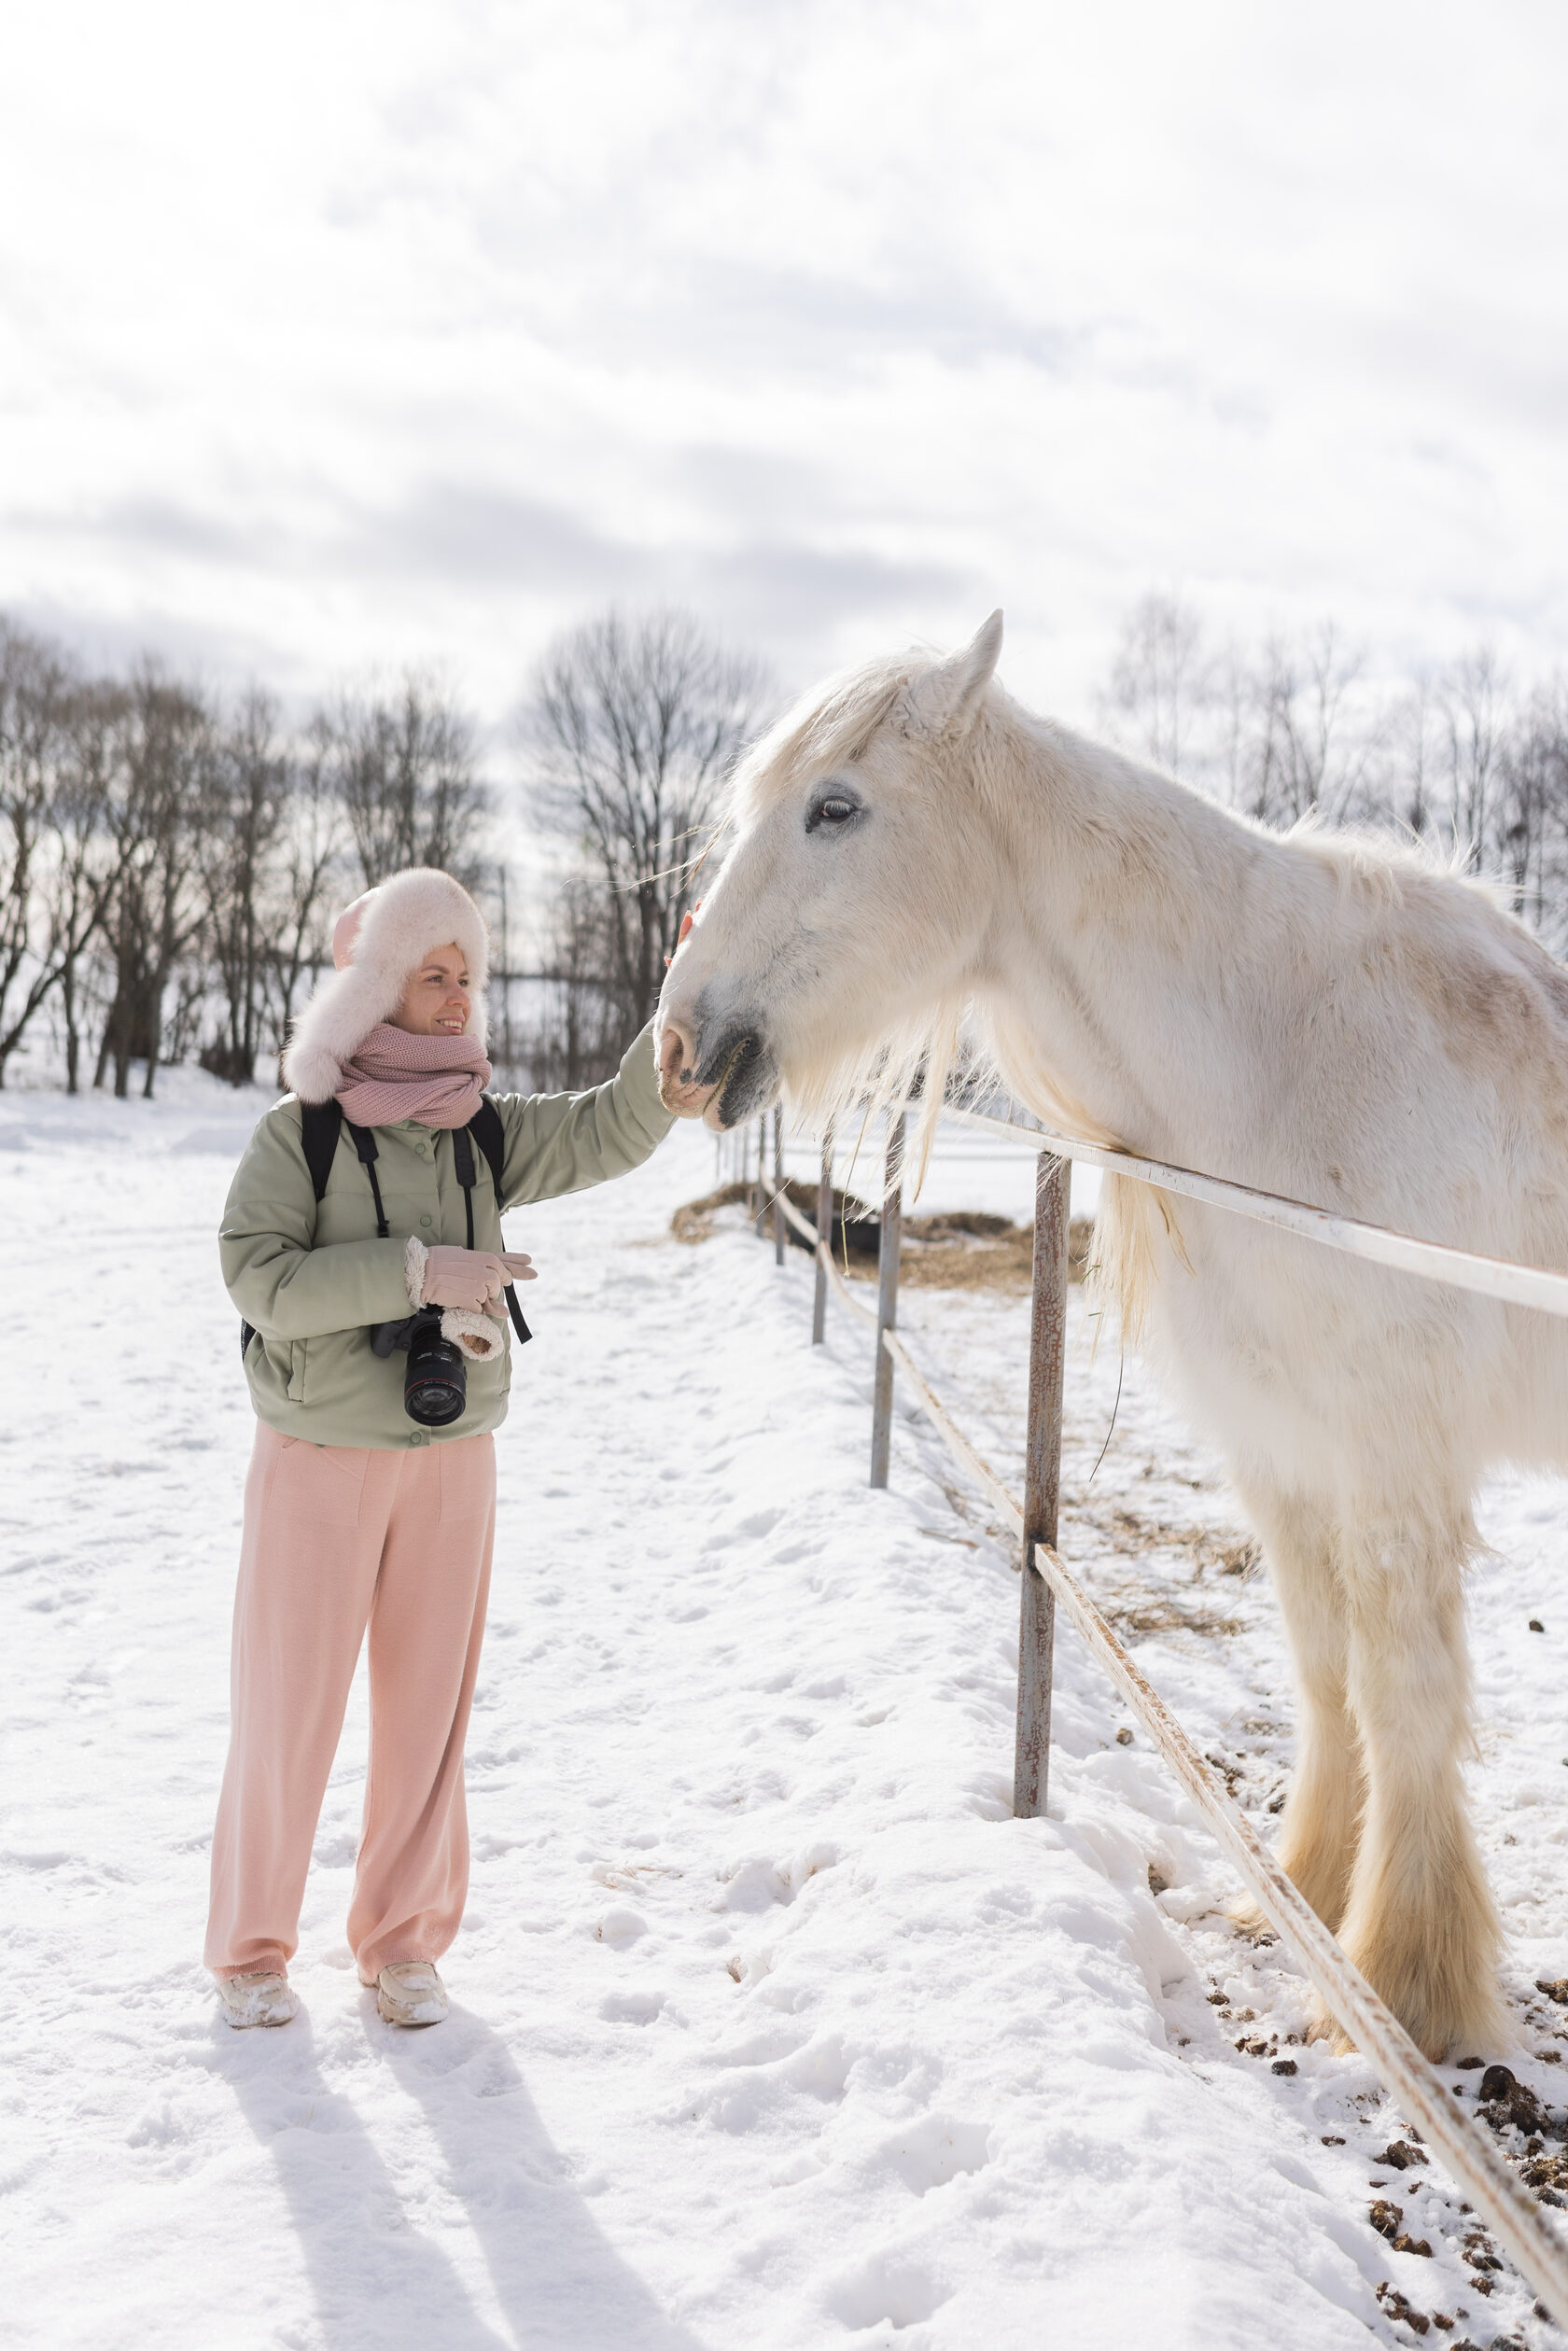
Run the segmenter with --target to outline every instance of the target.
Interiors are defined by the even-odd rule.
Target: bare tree
[[[1501,758],[1501,784],[1492,800],[1498,860],[1511,889],[1514,910],[1540,930],[1547,945],[1560,954],[1568,946],[1568,686],[1561,678],[1539,690],[1505,734]]]
[[[472,723],[450,696],[428,680],[409,672],[391,698],[344,700],[316,721],[332,744],[338,784],[366,889],[406,866],[441,866],[466,882],[474,877],[477,839],[489,797],[477,774]]]
[[[1102,715],[1110,731],[1154,764],[1175,776],[1187,776],[1195,747],[1194,738],[1212,694],[1212,666],[1198,613],[1179,595],[1153,592],[1142,598],[1124,623],[1108,691],[1102,698]]]
[[[1448,830],[1450,843],[1471,871],[1480,872],[1492,840],[1495,798],[1502,783],[1503,746],[1503,712],[1507,688],[1491,648],[1482,645],[1450,664],[1442,679],[1438,699],[1449,787]]]
[[[133,674],[127,692],[125,750],[107,813],[118,869],[113,903],[104,925],[113,968],[113,992],[100,1046],[94,1083],[100,1086],[112,1059],[117,1097],[127,1094],[131,1061],[145,1060],[144,1096],[151,1097],[161,1049],[164,994],[176,967],[201,929],[205,907],[194,882],[201,836],[200,813],[211,797],[208,773],[214,753],[212,716],[194,691],[168,679],[155,665],[145,664]]]
[[[612,1076],[627,1040],[625,1018],[614,982],[615,945],[609,911],[599,877],[582,870],[567,871],[555,890],[545,936],[546,967],[539,977],[546,991],[542,1011],[526,1040],[525,1049],[533,1085],[539,1089],[576,1091]]]
[[[270,952],[275,1004],[275,1039],[280,1053],[287,1035],[301,982],[329,958],[325,923],[330,890],[346,855],[345,817],[334,773],[335,747],[330,723],[318,713],[293,764],[293,791],[279,852],[270,937]]]
[[[49,850],[40,889],[48,926],[48,957],[58,984],[65,1033],[67,1093],[79,1091],[82,1036],[82,965],[106,917],[119,875],[116,845],[105,820],[114,796],[114,780],[124,754],[126,694],[113,683],[91,681],[77,685],[68,697],[63,744],[48,808]]]
[[[1423,666],[1417,670],[1408,691],[1391,710],[1387,733],[1392,759],[1387,809],[1393,821],[1419,841],[1434,837],[1437,813],[1435,793],[1436,694],[1432,672]]]
[[[1382,719],[1357,693],[1365,669],[1365,652],[1345,649],[1334,623],[1326,620],[1295,644],[1271,638],[1253,679],[1253,724],[1240,766],[1241,803],[1251,814],[1271,823],[1290,823],[1316,814],[1339,824],[1363,812],[1375,789],[1375,769],[1385,734]]]
[[[1295,639],[1271,637],[1255,652],[1207,653],[1198,617],[1173,598],[1149,596],[1133,609],[1123,630],[1101,709],[1113,730],[1269,824],[1288,824],[1317,813],[1331,822],[1365,821],[1428,843],[1463,866],[1504,884],[1517,911],[1559,954],[1568,948],[1568,681],[1561,676],[1521,702],[1490,646],[1480,645],[1438,670],[1418,669],[1407,685],[1374,685],[1363,651],[1347,646],[1332,621]]]
[[[54,649],[0,621],[0,1086],[9,1061],[38,1010],[58,981],[59,970],[46,930],[39,929],[44,907],[41,888],[47,869],[50,805],[54,798],[71,678]]]
[[[151,1094],[161,1061],[199,1051],[204,1066],[238,1085],[250,1079],[270,1041],[281,1043],[305,987],[327,956],[328,914],[350,861],[368,883],[406,863],[439,862],[482,889],[495,863],[480,854],[488,793],[478,777],[472,726],[450,696],[411,676],[393,695],[341,705],[295,735],[259,688],[226,712],[148,659],[121,679],[84,679],[55,649],[0,623],[0,1080],[30,1021],[52,997],[63,1018],[66,1086],[78,1088],[88,1026],[98,1028],[93,1082],[125,1095],[135,1061]],[[561,819],[577,857],[545,945],[551,1043],[537,1053],[567,1085],[602,1074],[650,1007],[689,889],[664,869],[685,859],[749,720],[758,673],[705,644],[693,624],[666,617],[627,634],[611,623],[578,677],[577,803]]]
[[[770,690],[766,673],[754,659],[726,651],[687,613],[665,610],[630,621],[612,611],[559,637],[538,667],[522,718],[530,806],[542,828],[574,843],[598,882],[623,1045],[651,1016],[681,917],[691,902],[693,869],[715,816],[720,792]]]
[[[1270,638],[1255,658],[1233,645],[1220,653],[1210,649],[1198,613],[1180,596],[1154,593],[1141,599],[1124,623],[1100,714],[1113,735],[1170,774],[1205,787],[1268,823],[1290,823],[1317,812],[1337,822],[1360,811],[1374,791],[1383,728],[1363,690],[1364,655],[1346,649],[1332,621],[1295,640]]]
[[[289,812],[292,763],[279,738],[277,706],[271,696],[253,687],[216,740],[205,772],[200,831],[199,872],[205,903],[205,938],[217,973],[225,1010],[222,1028],[202,1053],[203,1065],[237,1086],[252,1082],[267,1014],[273,919],[271,885],[275,850]]]

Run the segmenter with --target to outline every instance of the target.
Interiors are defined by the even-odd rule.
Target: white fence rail
[[[977,1113],[953,1113],[964,1124],[1027,1145],[1038,1154],[1025,1494],[1021,1504],[957,1424],[896,1334],[904,1118],[889,1123],[875,1313],[850,1292],[826,1238],[832,1215],[832,1142],[823,1150],[815,1226],[787,1199],[782,1172],[781,1122],[775,1113],[772,1197],[763,1182],[766,1137],[758,1134],[759,1234],[770,1204],[776,1250],[782,1261],[786,1221],[812,1246],[817,1266],[812,1340],[823,1339],[828,1286],[876,1333],[871,1483],[888,1483],[894,1365],[901,1370],[951,1453],[992,1499],[1018,1534],[1021,1611],[1014,1811],[1023,1818],[1045,1812],[1055,1607],[1058,1602],[1141,1720],[1154,1745],[1198,1806],[1218,1843],[1341,2029],[1373,2064],[1407,2119],[1421,2131],[1560,2324],[1568,2324],[1568,2248],[1491,2142],[1463,2113],[1435,2071],[1279,1866],[1057,1550],[1067,1276],[1068,1163],[1074,1159],[1254,1218],[1365,1259],[1515,1304],[1568,1317],[1568,1275],[1522,1266],[1416,1239],[1248,1187]]]
[[[1330,1248],[1442,1283],[1568,1319],[1568,1273],[1539,1269],[1427,1241],[1225,1180],[1094,1145],[1081,1140],[971,1112],[956,1110],[946,1113],[964,1125],[1115,1173],[1264,1222]]]

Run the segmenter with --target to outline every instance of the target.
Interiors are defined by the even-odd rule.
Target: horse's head
[[[994,612],[966,649],[945,660],[913,655],[866,665],[808,696],[750,754],[736,777],[730,853],[665,982],[655,1035],[665,1107],[726,1129],[769,1107],[786,1085],[798,1099],[822,1101],[879,1046],[910,1036],[966,990],[986,917],[982,896],[960,880],[977,812],[972,789],[975,726],[1001,645],[1002,619]]]

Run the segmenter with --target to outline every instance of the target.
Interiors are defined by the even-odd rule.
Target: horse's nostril
[[[682,1083],[686,1082],[694,1055],[693,1038],[686,1024],[675,1019],[666,1019],[660,1057],[662,1066],[668,1074],[679,1070]]]

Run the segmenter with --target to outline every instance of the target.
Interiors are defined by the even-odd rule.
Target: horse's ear
[[[1003,615],[999,608],[982,624],[968,646],[912,681],[906,700],[906,716],[913,728],[926,733],[962,735],[970,726],[995,669],[1003,638]]]

